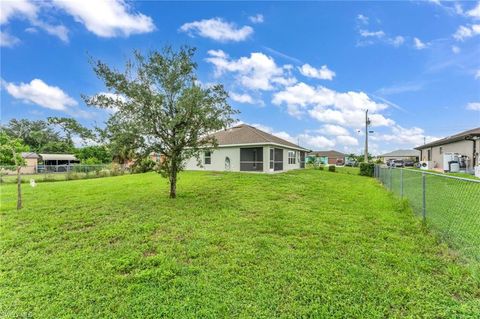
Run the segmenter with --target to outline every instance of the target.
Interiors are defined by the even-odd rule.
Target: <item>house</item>
[[[21,173],[24,174],[32,174],[36,173],[37,169],[37,165],[38,163],[39,157],[36,153],[32,152],[23,152],[22,151],[21,156],[25,161],[25,167],[21,167]]]
[[[415,149],[399,149],[401,150],[397,150],[387,153],[378,156],[379,159],[386,163],[390,160],[414,160],[412,161],[418,162],[420,157],[420,151]]]
[[[447,153],[455,153],[460,154],[466,170],[468,172],[473,172],[475,166],[479,166],[480,156],[479,158],[480,146],[480,127],[474,129],[468,130],[436,141],[416,147],[415,149],[420,150],[420,160],[422,161],[429,162],[429,166],[432,169],[444,170],[444,155]]]
[[[80,161],[72,154],[39,154],[41,162],[43,162],[43,165],[57,165],[55,166],[62,165],[70,165],[80,163]]]
[[[324,165],[329,164],[333,165],[338,164],[344,164],[347,156],[346,154],[334,150],[330,150],[328,151],[317,151],[309,153],[308,156],[312,161],[314,160],[319,163],[326,164]]]
[[[305,168],[305,155],[309,150],[278,137],[248,125],[243,124],[212,134],[218,143],[218,147],[212,151],[206,151],[202,152],[200,166],[196,158],[191,158],[186,161],[185,166],[186,170],[238,171],[259,172],[278,172],[301,168]]]

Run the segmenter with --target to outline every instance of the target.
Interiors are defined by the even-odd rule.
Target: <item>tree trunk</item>
[[[22,202],[21,185],[21,176],[20,172],[21,168],[20,166],[17,166],[17,210],[20,210],[22,207]]]
[[[176,198],[176,191],[177,175],[176,168],[175,170],[173,166],[172,169],[170,176],[170,198]]]

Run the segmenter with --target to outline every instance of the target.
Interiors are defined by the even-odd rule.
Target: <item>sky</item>
[[[429,141],[480,126],[480,2],[409,1],[395,2],[176,2],[111,0],[107,1],[59,1],[0,0],[1,124],[13,118],[44,119],[50,116],[73,117],[88,127],[101,126],[110,115],[107,111],[86,106],[81,96],[107,92],[104,85],[95,75],[89,62],[93,57],[121,70],[134,51],[159,50],[168,45],[178,48],[183,45],[196,47],[197,74],[201,85],[223,84],[230,95],[229,103],[241,112],[237,121],[249,124],[314,150],[336,149],[340,151],[363,153],[365,109],[368,109],[371,122],[370,151],[374,154],[415,147]]]

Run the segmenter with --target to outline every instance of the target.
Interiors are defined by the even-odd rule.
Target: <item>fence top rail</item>
[[[420,170],[411,169],[403,168],[395,168],[393,169],[404,170],[409,171],[417,173],[425,174],[447,178],[459,180],[476,183],[480,183],[480,179],[473,179],[443,174]],[[380,168],[388,169],[392,169],[389,167],[383,167],[379,165]]]

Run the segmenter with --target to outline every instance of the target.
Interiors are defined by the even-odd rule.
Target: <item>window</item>
[[[211,164],[211,153],[210,151],[206,151],[205,153],[204,151],[204,164]]]
[[[253,151],[253,168],[256,168],[257,166],[257,151],[255,148]]]
[[[294,151],[288,151],[288,164],[295,164],[296,162],[296,152]]]
[[[442,154],[443,154],[443,147],[440,147],[439,149],[439,153]]]
[[[431,150],[427,150],[427,161],[431,161]]]

